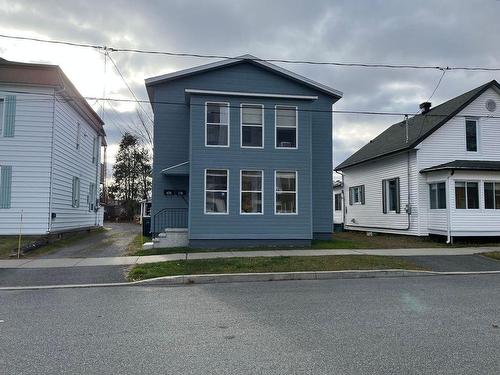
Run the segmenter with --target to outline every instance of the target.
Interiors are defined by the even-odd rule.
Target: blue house
[[[246,55],[147,79],[146,86],[155,116],[152,205],[152,230],[158,247],[172,246],[213,247],[269,245],[308,245],[312,239],[330,238],[333,228],[332,177],[332,105],[342,97],[341,92],[249,55]]]

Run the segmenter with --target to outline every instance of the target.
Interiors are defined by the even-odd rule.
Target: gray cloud
[[[368,2],[319,0],[313,1],[147,1],[78,1],[64,2],[54,0],[42,2],[17,1],[15,6],[7,3],[0,8],[1,28],[36,32],[51,38],[117,46],[184,52],[231,55],[250,53],[263,58],[280,58],[356,62],[420,64],[449,66],[466,65],[500,66],[500,51],[498,47],[500,1],[491,0],[477,1],[372,1]],[[440,76],[440,71],[366,69],[282,64],[287,68],[343,91],[345,95],[335,108],[360,110],[417,112],[419,103],[430,96]],[[338,163],[399,118],[355,115],[335,115],[335,159]],[[147,98],[143,83],[134,79],[141,73],[146,77],[161,74],[168,70],[187,68],[211,60],[130,54],[112,54],[114,59],[140,98]],[[432,101],[437,104],[498,76],[492,72],[448,72]],[[110,111],[105,114],[110,121],[108,125],[109,143],[118,143],[120,131],[111,121],[140,127],[135,112],[114,113]],[[130,96],[124,88],[110,94]]]

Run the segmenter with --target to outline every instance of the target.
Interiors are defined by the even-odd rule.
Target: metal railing
[[[166,229],[169,228],[188,228],[188,208],[165,208],[155,213],[152,217],[151,228],[151,233],[153,237],[155,237]]]

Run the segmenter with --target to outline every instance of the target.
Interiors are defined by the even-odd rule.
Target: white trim
[[[298,149],[298,108],[297,106],[289,105],[275,105],[275,122],[274,126],[275,130],[274,135],[275,135],[274,144],[274,149],[294,150]],[[295,140],[295,147],[278,147],[277,144],[277,128],[278,130],[277,121],[277,111],[278,107],[287,108],[295,108],[296,119],[295,130],[296,139]],[[278,126],[281,128],[294,128],[291,126]]]
[[[228,215],[229,213],[229,187],[230,183],[229,178],[229,173],[230,175],[229,169],[215,168],[205,168],[204,171],[204,192],[203,190],[204,198],[204,206],[203,208],[204,214],[209,215]],[[207,170],[226,171],[227,173],[227,180],[226,178],[227,187],[226,185],[227,190],[209,190],[212,192],[226,192],[226,212],[207,212],[206,209],[206,196],[207,190],[206,188]]]
[[[246,92],[224,91],[205,90],[195,89],[185,89],[185,93],[197,94],[210,95],[237,96],[251,97],[274,98],[292,99],[307,100],[317,100],[319,96],[300,95],[296,95],[273,93],[254,93]]]
[[[298,215],[298,171],[296,170],[290,170],[282,169],[280,170],[274,170],[274,214],[277,215],[286,215],[284,216],[293,215]],[[277,174],[278,172],[287,173],[295,173],[295,212],[293,213],[281,213],[277,212],[276,205],[276,197],[277,193],[276,184]]]
[[[262,104],[244,103],[240,103],[240,147],[242,148],[259,149],[263,149],[264,147],[264,139],[265,135],[264,118],[265,118],[264,113],[264,105]],[[261,127],[262,131],[261,136],[261,146],[243,146],[242,141],[243,126],[255,127]],[[262,111],[261,114],[262,121],[260,126],[259,125],[255,125],[243,124],[242,112],[243,106],[260,106]]]
[[[478,118],[470,117],[466,117],[464,123],[464,127],[465,147],[465,152],[470,155],[479,155],[480,153],[480,131],[479,122]],[[476,134],[476,151],[471,151],[467,150],[467,121],[473,121],[475,122]]]
[[[264,213],[264,170],[254,169],[241,169],[240,172],[240,180],[239,197],[240,215],[263,215]],[[245,192],[256,193],[261,193],[261,212],[251,212],[247,213],[242,211],[242,192],[243,194],[242,185],[242,173],[244,172],[260,172],[261,174],[261,190],[259,191],[255,191],[245,190]]]
[[[189,161],[187,161],[180,163],[163,169],[162,171],[161,169],[161,173],[163,173],[167,171],[178,167],[189,163]]]
[[[205,116],[204,121],[205,125],[205,147],[230,148],[230,103],[228,102],[224,102],[206,101],[205,104]],[[228,126],[227,127],[227,145],[208,145],[207,142],[207,131],[208,125]],[[208,123],[207,120],[207,108],[208,104],[222,104],[227,105],[227,125],[222,123]]]
[[[483,206],[484,210],[487,212],[495,212],[496,210],[500,210],[500,208],[496,208],[496,185],[500,185],[500,181],[498,180],[494,180],[484,179],[486,180],[482,180]],[[493,203],[494,207],[492,208],[486,208],[486,193],[484,184],[486,183],[492,183],[493,185]]]
[[[460,178],[459,179],[455,179],[453,180],[454,196],[454,203],[453,207],[455,210],[462,211],[472,210],[475,211],[480,211],[481,209],[481,188],[482,186],[484,190],[484,187],[482,183],[481,185],[481,180],[474,179],[472,180]],[[477,194],[478,202],[478,208],[469,208],[468,196],[467,191],[467,184],[470,183],[477,183],[478,189],[478,196]],[[457,208],[456,205],[456,184],[457,182],[462,183],[464,183],[465,193],[465,199],[466,207],[464,208]]]
[[[429,199],[429,204],[428,208],[430,212],[447,210],[449,202],[448,201],[448,196],[446,180],[436,180],[438,181],[433,181],[427,182],[427,186],[428,186],[427,192]],[[439,208],[439,192],[437,184],[438,185],[442,183],[445,185],[445,199],[446,207],[444,208]],[[431,207],[432,203],[431,202],[432,198],[430,195],[430,186],[432,185],[436,185],[436,208]]]

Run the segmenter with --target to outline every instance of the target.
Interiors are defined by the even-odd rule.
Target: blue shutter
[[[11,195],[12,173],[12,166],[1,166],[0,169],[0,209],[6,209],[11,208]]]
[[[16,106],[16,96],[9,95],[5,97],[4,108],[4,122],[3,137],[14,137],[15,124]]]

